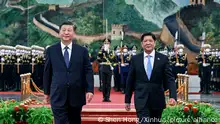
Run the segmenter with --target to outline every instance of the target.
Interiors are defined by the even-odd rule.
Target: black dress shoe
[[[106,102],[111,102],[111,100],[109,99],[107,99]]]
[[[203,93],[206,94],[208,95],[209,94],[212,94],[208,91]]]
[[[114,88],[115,92],[118,92],[120,90],[118,88]]]
[[[111,100],[109,99],[103,99],[103,102],[111,102]]]
[[[120,92],[123,94],[125,94],[125,91],[123,90]]]
[[[102,92],[102,87],[99,87],[99,91]]]

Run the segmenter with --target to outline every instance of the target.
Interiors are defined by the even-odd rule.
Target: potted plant
[[[168,106],[163,112],[162,115],[162,123],[167,124],[213,124],[217,122],[220,122],[220,114],[211,104],[207,103],[201,103],[196,101],[194,102],[186,102],[178,101],[178,104],[173,106],[173,105]]]

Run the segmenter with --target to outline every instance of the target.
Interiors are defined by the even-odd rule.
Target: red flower
[[[189,111],[189,107],[185,106],[183,110],[184,110],[185,113]]]
[[[24,108],[24,103],[22,103],[21,102],[20,107]]]
[[[194,104],[198,104],[198,101],[194,101]]]
[[[190,103],[188,104],[186,105],[191,109],[193,105]]]
[[[194,113],[197,113],[198,109],[197,107],[193,107],[192,110]]]
[[[14,103],[16,101],[14,99],[10,99],[12,100],[10,101]]]
[[[24,105],[24,110],[27,111],[28,109],[28,105]]]
[[[19,110],[19,106],[15,106],[14,109],[17,113]]]

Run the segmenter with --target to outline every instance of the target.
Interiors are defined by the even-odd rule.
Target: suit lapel
[[[61,46],[61,42],[57,44],[57,50],[58,48],[57,53],[58,57],[59,57],[63,64],[63,67],[64,65],[66,69],[67,68],[65,62],[63,55]]]
[[[148,79],[146,71],[144,65],[144,55],[143,51],[141,55],[140,53],[140,61],[141,69],[144,73],[144,78],[147,82],[148,81],[150,80]]]
[[[151,81],[152,79],[155,74],[154,73],[157,67],[160,60],[160,59],[157,52],[155,51],[154,63],[153,68],[151,75],[151,79],[150,77]]]

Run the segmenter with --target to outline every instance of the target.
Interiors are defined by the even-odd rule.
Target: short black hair
[[[151,36],[154,40],[155,41],[156,41],[156,37],[153,33],[149,32],[142,34],[141,38],[141,42],[142,42],[145,36]]]
[[[104,38],[103,43],[107,41],[107,42],[111,43],[111,40],[109,39],[105,39]]]
[[[67,21],[63,22],[59,27],[59,31],[63,25],[72,25],[73,26],[73,30],[76,31],[76,27],[73,23],[69,21]]]

